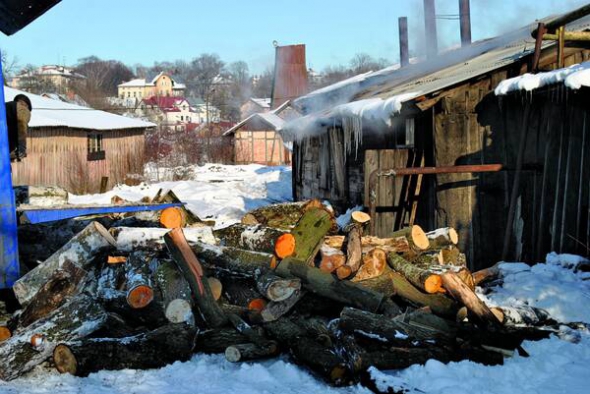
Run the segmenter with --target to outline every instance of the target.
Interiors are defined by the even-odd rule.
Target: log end
[[[421,227],[417,225],[413,225],[411,228],[411,237],[412,241],[417,248],[421,250],[426,250],[430,247],[430,242],[425,232]]]
[[[222,294],[223,285],[222,284],[220,280],[214,277],[210,277],[208,278],[207,278],[209,286],[211,290],[211,293],[215,301],[219,300]]]
[[[450,241],[454,244],[452,245],[457,245],[458,243],[458,234],[456,230],[454,228],[450,227],[448,232]]]
[[[430,275],[429,277],[425,279],[424,284],[424,290],[428,293],[432,294],[440,292],[443,290],[442,283],[442,278],[438,275],[434,274],[436,275]]]
[[[159,222],[165,228],[172,229],[180,227],[186,227],[186,219],[181,208],[179,207],[169,207],[161,211]]]
[[[291,256],[295,251],[296,244],[294,235],[287,233],[278,237],[275,243],[275,252],[278,257],[282,259]]]
[[[151,303],[153,299],[154,295],[153,290],[151,287],[144,285],[139,285],[129,291],[127,295],[127,301],[128,305],[135,309],[140,309],[145,307]]]
[[[72,375],[76,375],[78,367],[76,358],[67,345],[60,344],[55,347],[53,354],[53,360],[57,370],[62,374],[67,373]]]
[[[225,353],[226,360],[233,363],[239,362],[241,359],[241,354],[238,348],[237,348],[233,346],[230,346],[226,348]]]
[[[349,278],[353,273],[353,271],[351,267],[347,265],[342,265],[336,269],[336,274],[338,278],[338,279],[343,280]]]
[[[8,327],[4,326],[0,326],[0,342],[2,342],[8,339],[12,336],[11,330]]]
[[[267,303],[264,299],[260,298],[256,298],[251,300],[248,304],[248,309],[251,311],[262,312],[265,308]]]
[[[108,243],[114,247],[116,247],[116,241],[114,238],[110,233],[103,225],[96,221],[91,224],[95,229]]]
[[[364,212],[360,211],[356,211],[352,212],[351,217],[352,222],[360,224],[364,224],[369,222],[371,219],[370,215]]]
[[[187,323],[192,324],[194,321],[194,317],[190,303],[186,300],[182,299],[173,299],[168,305],[165,310],[165,315],[168,320],[172,323]]]
[[[122,264],[127,262],[127,257],[123,256],[108,256],[107,259],[107,264]]]

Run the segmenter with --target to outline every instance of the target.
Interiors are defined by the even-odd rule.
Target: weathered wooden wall
[[[87,130],[56,127],[45,128],[30,128],[27,140],[27,157],[20,162],[12,162],[12,173],[14,185],[57,185],[75,193],[98,192],[100,188],[100,183],[103,176],[109,176],[108,188],[120,183],[124,183],[130,174],[143,174],[145,141],[143,129],[114,130],[102,132],[103,138],[102,142],[105,153],[105,160],[87,161]]]
[[[235,164],[246,164],[253,163],[269,165],[283,165],[291,163],[291,157],[290,153],[284,146],[283,141],[279,134],[274,131],[265,130],[263,131],[238,130],[234,135],[235,155]]]

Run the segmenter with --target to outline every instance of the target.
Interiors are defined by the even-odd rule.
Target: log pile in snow
[[[223,353],[229,362],[242,362],[286,354],[335,385],[347,385],[366,378],[366,368],[397,369],[434,359],[446,362],[467,359],[491,365],[501,364],[505,356],[519,349],[522,340],[544,338],[550,333],[533,327],[547,322],[547,312],[532,308],[489,308],[474,292],[475,284],[498,273],[498,269],[483,273],[471,273],[459,248],[456,230],[448,227],[425,233],[418,225],[405,228],[384,239],[365,234],[370,217],[358,211],[340,235],[336,233],[334,215],[317,200],[303,203],[279,204],[259,209],[246,215],[243,222],[218,231],[206,226],[168,229],[156,228],[111,227],[109,231],[97,222],[92,222],[47,259],[18,280],[13,289],[22,308],[0,326],[0,379],[11,380],[47,361],[60,372],[83,376],[102,369],[155,368],[179,360],[188,360],[194,352]],[[164,223],[185,224],[184,214],[169,212]]]

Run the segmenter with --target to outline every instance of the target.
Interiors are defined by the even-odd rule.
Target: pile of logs
[[[40,364],[81,377],[103,369],[154,368],[179,360],[188,360],[194,352],[223,353],[229,362],[242,362],[286,354],[335,385],[346,385],[365,380],[367,368],[397,369],[434,359],[446,362],[467,359],[491,365],[499,364],[516,350],[523,354],[522,340],[544,338],[551,332],[533,327],[547,323],[548,317],[543,310],[488,307],[473,291],[478,283],[498,275],[499,270],[471,273],[459,248],[457,232],[450,227],[427,232],[415,225],[393,233],[387,238],[377,238],[364,234],[371,217],[362,212],[352,213],[350,223],[339,231],[332,212],[318,201],[272,205],[249,212],[240,223],[218,230],[199,222],[189,227],[174,227],[187,222],[169,212],[164,221],[175,224],[173,229],[157,228],[158,223],[141,222],[151,227],[105,227],[96,221],[89,224],[52,255],[18,280],[12,288],[22,308],[8,318],[0,328],[0,379],[12,380]]]

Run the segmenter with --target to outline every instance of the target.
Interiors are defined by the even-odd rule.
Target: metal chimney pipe
[[[463,46],[467,46],[471,44],[471,33],[470,10],[470,0],[459,0],[460,23],[461,45]]]
[[[435,0],[424,0],[424,15],[426,38],[426,52],[427,58],[431,58],[436,56],[438,52],[437,34],[436,17],[435,4]]]
[[[398,17],[399,34],[399,38],[400,60],[400,66],[403,67],[409,65],[409,54],[408,31],[408,26],[407,17]]]

